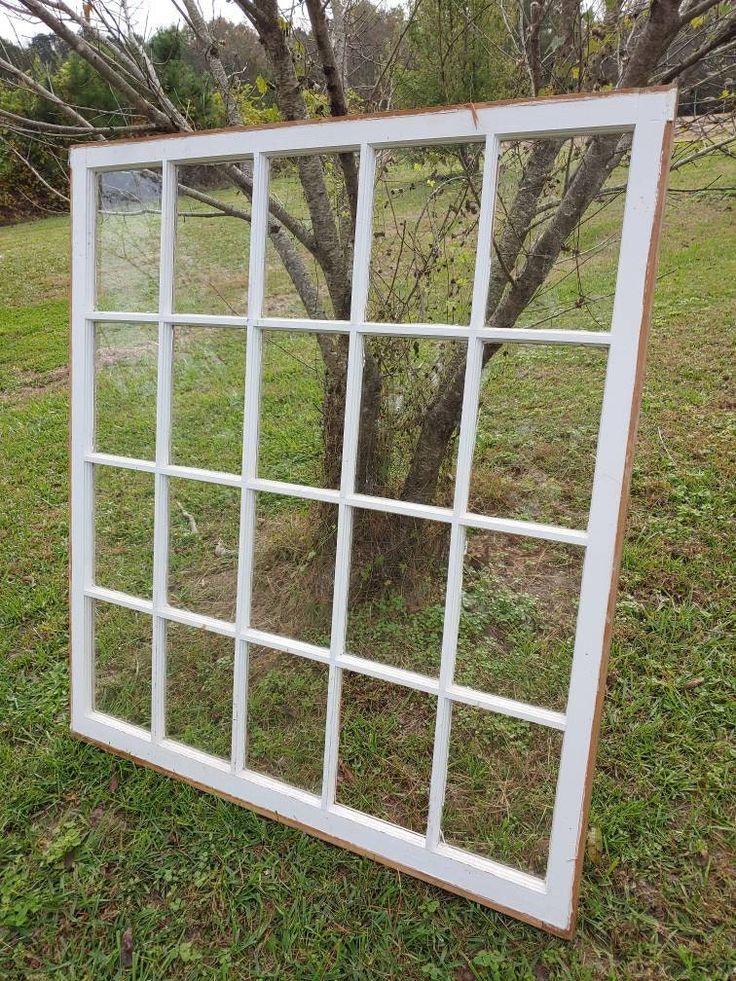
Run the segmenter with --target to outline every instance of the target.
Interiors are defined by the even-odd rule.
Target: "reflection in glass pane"
[[[464,705],[453,704],[443,827],[444,842],[542,877],[546,871],[562,736],[558,731]]]
[[[154,461],[155,455],[158,328],[156,324],[98,323],[95,327],[95,433],[96,449],[101,452]]]
[[[95,581],[97,585],[148,599],[152,596],[153,559],[154,489],[154,475],[149,473],[98,466],[95,469]]]
[[[170,604],[198,613],[232,622],[235,618],[240,498],[239,489],[185,479],[169,478],[170,545],[168,590]]]
[[[95,681],[94,706],[96,710],[145,728],[150,728],[151,690],[152,618],[145,614],[105,603],[94,602],[95,658],[94,675]]]
[[[224,759],[229,759],[231,754],[231,730],[234,641],[230,638],[170,621],[166,625],[166,731],[167,737]]]
[[[323,664],[262,647],[251,646],[249,652],[248,682],[247,741],[247,767],[317,794],[321,792],[329,667]]]
[[[457,683],[498,695],[560,711],[565,710],[572,662],[584,550],[572,545],[468,529],[464,561],[462,603],[455,675]]]
[[[459,413],[441,420],[434,417],[433,410],[449,390],[457,391],[458,410],[462,403],[467,345],[465,341],[442,341],[402,337],[376,337],[367,339],[362,397],[356,488],[361,493],[451,507],[454,493],[454,470]],[[436,467],[426,466],[431,454],[427,439],[428,429],[434,435],[446,426],[446,435],[441,441],[441,456]]]
[[[246,331],[239,328],[184,326],[174,327],[174,354],[173,361],[171,457],[174,464],[233,473],[240,473],[242,455],[246,342]]]
[[[337,794],[337,802],[423,834],[426,827],[437,699],[430,695],[345,671],[343,675]]]
[[[193,164],[177,168],[178,185],[174,287],[174,310],[185,313],[241,315],[246,314],[250,236],[250,202],[240,181],[251,174],[250,165],[245,163],[229,163],[222,165]],[[228,210],[220,210],[209,198]]]
[[[271,160],[270,181],[270,194],[300,226],[307,240],[316,240],[321,250],[330,253],[330,283],[314,252],[290,230],[284,232],[287,249],[296,255],[306,276],[307,291],[298,290],[274,243],[269,239],[267,246],[264,315],[274,317],[308,317],[314,319],[349,319],[354,228],[353,219],[357,189],[358,153],[349,152],[344,154],[306,154],[296,157],[276,157]],[[320,202],[311,210],[304,189],[307,185]]]
[[[368,317],[370,321],[391,322],[468,324],[470,318],[483,167],[483,144],[466,144],[379,150],[377,164]]]
[[[450,529],[449,525],[428,520],[356,509],[354,517],[346,643],[348,653],[430,675],[438,675],[441,652]]]
[[[476,442],[470,481],[469,509],[474,512],[584,529],[588,519],[608,353],[598,348],[505,344],[490,357],[483,375]]]
[[[263,332],[263,352],[261,394],[259,477],[314,486],[337,488],[340,482],[344,411],[344,395],[329,392],[324,357],[320,350],[320,343],[343,364],[347,363],[347,336],[273,330]]]
[[[590,141],[583,137],[502,142],[494,227],[494,256],[489,302],[488,319],[492,326],[597,330],[610,330],[630,151],[623,149],[620,161],[591,203],[583,212],[560,250],[553,243],[552,223],[557,219],[559,205],[576,178]],[[525,305],[515,322],[493,323],[493,314],[503,296],[509,293],[511,280],[520,281],[528,258],[549,256],[554,260],[549,274],[537,285],[530,302]],[[544,178],[532,220],[528,221],[528,210],[522,222],[516,221],[518,195],[531,173]],[[613,150],[620,139],[620,134],[593,138]]]
[[[97,177],[96,259],[96,309],[143,312],[158,311],[161,214],[161,170],[156,168],[104,172]]]
[[[268,493],[258,493],[256,500],[256,523],[251,608],[251,624],[253,628],[324,646],[329,646],[331,622],[338,505],[307,501]]]

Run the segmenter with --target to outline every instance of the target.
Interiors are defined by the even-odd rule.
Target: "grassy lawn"
[[[0,517],[0,773],[0,978],[117,977],[122,958],[135,978],[273,977],[296,978],[728,978],[736,967],[733,873],[733,650],[736,295],[736,198],[673,193],[669,198],[599,761],[595,779],[578,933],[569,944],[72,740],[68,733],[67,483],[68,220],[57,217],[0,230],[0,477],[4,502]],[[603,365],[597,350],[512,348],[492,359],[484,385],[470,501],[476,511],[580,527],[587,510]],[[458,653],[459,682],[557,709],[564,708],[580,555],[571,547],[478,533],[468,541]],[[444,824],[447,840],[542,874],[557,754],[557,733],[464,707],[454,716]],[[341,727],[340,802],[423,830],[433,712],[431,697],[348,674]],[[295,500],[264,494],[258,498],[254,625],[320,644],[328,642],[331,583],[316,556],[333,546],[333,522]],[[172,412],[173,462],[239,472],[244,352],[242,331],[184,328],[176,330]],[[411,586],[376,587],[385,577],[385,527],[360,514],[362,552],[354,556],[347,630],[350,651],[430,674],[438,672],[443,583],[438,575],[411,575]],[[265,649],[252,651],[249,757],[252,768],[319,791],[326,688],[325,668]],[[277,479],[319,483],[321,364],[315,336],[270,333],[265,336],[260,474]],[[238,505],[236,489],[171,481],[171,603],[229,620],[234,610]],[[156,330],[107,323],[98,329],[98,446],[107,451],[151,458],[155,405]],[[229,755],[232,643],[174,624],[169,632],[169,733],[215,755]],[[98,581],[146,596],[151,588],[152,477],[101,470],[97,482]],[[144,615],[100,605],[96,613],[98,707],[146,727],[150,722],[150,625]],[[177,294],[192,310],[242,312],[246,286],[238,268],[223,266],[213,232],[247,248],[239,219],[180,217]],[[141,307],[156,301],[141,259],[156,237],[155,216],[147,216],[124,266]],[[389,351],[386,380],[427,370],[443,353],[430,343]],[[382,183],[387,213],[422,207],[408,163]],[[674,176],[673,188],[736,182],[734,162],[706,161]],[[605,319],[614,245],[586,267],[586,292],[602,296],[594,314]],[[267,275],[270,314],[297,313],[284,276],[273,261]],[[554,289],[535,300],[528,323],[542,322],[574,285],[560,267]],[[408,320],[437,315],[435,286],[398,297]],[[440,316],[464,320],[466,264],[462,256],[445,268],[458,292]],[[406,280],[410,259],[387,252],[386,237],[377,249],[373,279],[378,288],[393,267]],[[385,475],[387,494],[398,490],[409,452],[399,439]],[[472,207],[453,229],[461,243],[473,242]],[[619,215],[615,206],[590,227],[607,235]],[[586,310],[577,307],[564,326],[586,326]],[[119,275],[101,283],[114,304]],[[397,390],[395,418],[411,433]],[[449,471],[438,493],[445,500],[453,486]],[[444,549],[440,527],[431,540],[438,556]],[[306,575],[310,601],[298,590]]]

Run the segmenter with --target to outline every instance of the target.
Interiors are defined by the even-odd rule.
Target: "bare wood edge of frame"
[[[660,161],[660,168],[654,217],[648,254],[634,385],[621,495],[614,548],[613,573],[610,587],[590,746],[587,766],[579,831],[575,857],[575,871],[571,901],[570,929],[568,939],[572,939],[576,929],[583,865],[595,766],[599,742],[614,621],[620,578],[620,569],[626,528],[634,454],[645,376],[647,352],[663,222],[669,176],[669,167],[674,135],[674,121],[668,121],[665,125]]]
[[[349,842],[336,836],[330,835],[312,826],[287,817],[278,812],[242,800],[224,791],[199,782],[120,749],[112,745],[79,732],[72,728],[71,733],[73,737],[82,742],[155,772],[168,779],[172,778],[193,788],[216,796],[256,814],[307,834],[312,837],[378,863],[395,871],[420,880],[440,890],[454,894],[562,939],[571,940],[574,932],[572,920],[569,928],[561,928],[517,910],[489,900],[477,894],[453,885]]]
[[[312,126],[350,121],[357,121],[418,115],[425,115],[464,110],[474,113],[480,109],[490,109],[511,106],[525,106],[552,103],[581,101],[616,96],[628,96],[656,92],[665,92],[677,90],[677,82],[664,85],[611,89],[603,91],[573,93],[476,103],[472,102],[411,109],[392,110],[305,119],[285,120],[250,126],[225,127],[169,133],[157,132],[125,139],[82,142],[71,144],[70,149],[136,144],[156,140],[171,139],[227,133],[253,133],[297,126]]]
[[[561,928],[408,867],[273,811],[251,804],[225,792],[198,782],[79,732],[70,724],[71,735],[80,741],[99,748],[158,773],[219,797],[262,816],[298,830],[440,889],[472,901],[564,940],[572,940],[576,932],[584,853],[584,842],[587,831],[594,773],[599,740],[612,635],[628,509],[633,459],[645,374],[647,349],[669,173],[669,165],[674,135],[674,121],[668,121],[665,126],[654,220],[648,256],[635,380],[621,498],[614,551],[614,571],[610,587],[602,656],[597,689],[592,731],[575,859],[575,869],[568,927]],[[467,104],[319,119],[279,122],[256,127],[233,127],[189,133],[157,134],[113,142],[119,144],[223,132],[249,132],[298,125],[432,113],[462,109],[488,108],[512,104],[523,105],[551,102],[580,100],[602,96],[676,90],[677,84],[615,90],[600,93],[580,93],[524,100],[505,100],[489,103]],[[70,317],[69,342],[69,383],[71,394],[73,327]],[[70,713],[73,699],[72,651],[69,643]],[[68,564],[70,601],[72,574],[72,554],[69,548]],[[74,145],[83,147],[111,145],[109,140]],[[71,460],[72,425],[70,411],[68,445]],[[73,250],[73,231],[70,223],[70,244]],[[69,293],[71,308],[72,288],[70,279]]]

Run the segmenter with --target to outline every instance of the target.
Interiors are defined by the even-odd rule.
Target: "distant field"
[[[579,932],[570,945],[73,741],[68,735],[67,606],[68,219],[61,216],[0,229],[1,555],[0,766],[8,781],[0,806],[0,975],[11,977],[104,977],[116,973],[123,931],[134,929],[135,977],[598,978],[726,978],[735,967],[732,744],[733,674],[734,357],[736,345],[736,197],[722,193],[677,193],[677,188],[736,183],[733,160],[705,160],[674,175],[668,207],[604,724],[594,792]],[[484,384],[470,501],[476,511],[580,527],[585,523],[604,364],[598,351],[510,347],[492,359]],[[574,548],[483,533],[468,541],[458,657],[460,683],[563,710],[580,562]],[[448,840],[543,874],[557,750],[555,733],[465,708],[454,719],[445,823]],[[431,698],[354,675],[346,681],[338,800],[420,830],[424,825],[433,718]],[[329,642],[331,586],[322,557],[333,541],[330,518],[293,498],[259,495],[253,625],[324,645]],[[384,574],[386,527],[375,526],[353,564],[347,640],[352,653],[436,675],[442,624],[442,528],[431,541],[437,562],[399,576]],[[176,462],[239,473],[245,344],[237,329],[184,327],[175,338],[172,457]],[[270,650],[252,651],[249,762],[263,772],[319,790],[325,669]],[[320,430],[323,368],[314,336],[270,332],[265,338],[260,473],[276,479],[319,484],[324,450]],[[234,618],[238,491],[180,480],[171,483],[171,602],[224,619]],[[155,437],[156,329],[108,322],[98,328],[98,448],[151,459]],[[219,755],[229,755],[232,643],[177,625],[169,634],[169,731],[173,737]],[[98,582],[139,595],[150,595],[153,480],[149,474],[103,470],[97,477]],[[239,218],[180,218],[176,309],[225,313],[245,311],[248,240]],[[150,709],[150,627],[143,615],[101,606],[97,613],[98,707],[145,727]],[[609,319],[621,200],[586,224],[579,248],[597,251],[582,273],[588,303],[575,303],[579,282],[562,260],[548,289],[527,310],[527,325],[586,327]],[[377,225],[372,304],[398,269],[394,301],[407,319],[466,321],[474,215],[469,207],[452,227],[463,247],[422,289],[412,291],[412,256],[392,254]],[[134,229],[112,216],[103,234],[121,264],[108,263],[99,285],[109,308],[156,309],[150,264],[158,234],[156,214],[145,214]],[[389,233],[409,217],[435,218],[425,199],[436,173],[401,160],[379,190]],[[428,343],[391,352],[401,370],[385,369],[396,425],[411,426],[401,406],[401,386],[448,355],[442,344]],[[282,317],[301,314],[299,301],[272,252],[269,256],[266,311]],[[388,462],[383,493],[398,494],[410,448],[408,436]],[[293,183],[284,171],[274,188],[293,207]],[[441,501],[452,491],[451,465],[437,493]]]

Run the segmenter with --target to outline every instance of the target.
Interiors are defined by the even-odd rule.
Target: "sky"
[[[158,28],[182,21],[173,3],[168,0],[129,0],[129,5],[137,31],[149,36]],[[41,32],[37,22],[32,23],[0,10],[0,37],[12,40],[27,40],[35,34]],[[244,21],[244,16],[238,7],[228,0],[200,0],[201,9],[207,18],[222,15],[233,21]],[[399,6],[403,0],[380,0],[383,6]],[[292,0],[282,0],[281,5],[286,11],[293,6]],[[81,10],[82,6],[81,0],[67,0],[77,9]]]
[[[182,20],[170,0],[131,0],[129,5],[137,30],[147,35],[159,28]],[[14,40],[16,32],[23,41],[37,33],[41,33],[38,22],[30,23],[8,13],[0,12],[0,36]],[[243,15],[240,10],[226,0],[200,0],[203,11],[208,18],[222,14],[232,20],[241,20]],[[72,0],[70,5],[81,11],[82,3],[77,0]]]

